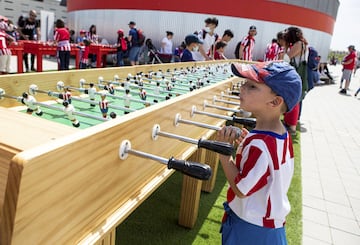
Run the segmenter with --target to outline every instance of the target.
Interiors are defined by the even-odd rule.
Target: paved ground
[[[326,245],[330,244],[337,245],[360,245],[360,94],[358,99],[353,96],[360,84],[360,71],[353,79],[347,96],[338,94],[341,71],[341,66],[330,66],[332,73],[337,76],[335,85],[318,86],[308,94],[304,101],[301,121],[303,130],[301,134],[303,203],[303,245]]]
[[[353,96],[360,84],[360,72],[353,78],[348,95],[339,95],[339,81],[341,73],[341,66],[335,66],[330,66],[330,71],[334,75],[336,84],[319,86],[315,87],[306,97],[303,103],[303,108],[301,120],[302,133],[301,133],[303,204],[303,245],[360,245],[360,93],[358,99]],[[57,70],[57,65],[55,57],[43,60],[43,70]],[[16,58],[12,56],[11,71],[16,73]],[[73,59],[70,65],[74,66]]]

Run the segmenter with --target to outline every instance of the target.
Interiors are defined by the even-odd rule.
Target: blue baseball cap
[[[272,91],[283,98],[287,106],[287,111],[291,111],[295,105],[299,102],[301,96],[302,90],[302,83],[301,79],[299,75],[293,67],[286,62],[282,61],[275,61],[271,62],[261,62],[254,64],[246,64],[240,63],[232,64],[231,66],[233,74],[240,77],[246,78],[259,83],[264,83],[272,89]]]
[[[187,35],[185,38],[185,41],[186,45],[190,45],[192,43],[197,43],[202,44],[203,42],[199,39],[197,35],[193,34],[189,34],[191,35]]]

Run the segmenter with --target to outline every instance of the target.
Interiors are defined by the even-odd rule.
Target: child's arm
[[[226,177],[230,185],[230,186],[236,195],[241,198],[246,196],[237,188],[237,187],[235,183],[235,179],[239,172],[238,168],[236,167],[235,162],[232,156],[227,156],[219,154],[219,159],[223,168]],[[240,135],[238,137],[237,135],[238,131],[235,127],[229,126],[224,126],[222,129],[217,132],[217,141],[228,142],[233,144],[234,143],[240,143],[239,148],[241,148],[243,144],[241,144],[248,133],[248,131],[247,130],[243,128]]]

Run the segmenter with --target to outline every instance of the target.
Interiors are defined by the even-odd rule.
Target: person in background
[[[296,127],[301,114],[301,103],[305,96],[308,89],[307,73],[307,69],[306,64],[304,68],[304,63],[307,59],[306,54],[308,42],[304,37],[301,29],[297,27],[291,26],[284,32],[285,47],[286,55],[290,60],[290,64],[292,64],[300,76],[302,81],[302,95],[298,103],[294,106],[293,110],[289,111],[284,114],[284,122],[288,129],[290,133],[294,136],[296,135]]]
[[[89,62],[88,55],[89,57],[90,45],[90,41],[86,39],[84,39],[81,46],[79,46],[80,48],[80,62],[79,67],[80,69],[84,69],[88,68]]]
[[[124,59],[128,52],[128,44],[126,39],[124,36],[124,31],[121,29],[120,28],[117,32],[118,35],[117,40],[116,46],[117,48],[117,66],[124,66]]]
[[[73,30],[71,30],[69,31],[70,35],[70,43],[75,43],[75,31]]]
[[[88,39],[89,40],[91,44],[95,44],[95,45],[99,44],[99,36],[97,34],[97,29],[95,24],[91,25],[87,34],[86,35],[86,39]],[[96,67],[95,63],[97,58],[95,54],[89,54],[89,56],[90,62],[92,67]]]
[[[180,62],[181,60],[181,56],[183,52],[186,48],[186,45],[184,41],[176,48],[175,47],[174,56],[174,62]]]
[[[191,35],[187,35],[185,38],[186,47],[181,56],[181,62],[184,62],[195,61],[192,55],[192,52],[197,52],[199,49],[199,45],[203,43],[198,37],[198,36],[194,34],[189,34]]]
[[[65,28],[65,24],[63,20],[62,19],[58,19],[57,21],[56,19],[56,29],[54,37],[54,43],[57,47],[57,55],[59,66],[59,70],[69,70],[70,54],[71,49],[70,42],[70,34],[67,28]]]
[[[76,42],[78,44],[82,45],[84,40],[86,39],[86,31],[84,30],[80,30],[79,35],[79,37],[77,37]]]
[[[243,38],[237,45],[235,51],[235,57],[238,59],[250,61],[252,61],[253,56],[252,55],[255,44],[255,40],[254,38],[256,34],[257,36],[257,31],[256,26],[253,25],[249,27],[248,35]]]
[[[343,69],[340,85],[340,89],[342,89],[338,92],[342,94],[347,94],[347,91],[349,88],[352,73],[355,68],[356,62],[356,52],[354,44],[347,47],[349,48],[348,49],[349,53],[346,55],[341,63],[343,65]],[[342,83],[344,79],[345,81],[345,86],[346,87],[342,88]]]
[[[130,44],[129,56],[130,64],[133,66],[139,64],[139,58],[140,50],[142,45],[140,42],[139,32],[138,31],[136,27],[136,23],[134,21],[130,21],[128,25],[130,30],[129,29],[128,40],[131,45]]]
[[[226,47],[228,43],[232,40],[234,36],[233,32],[229,29],[226,29],[223,34],[223,36],[216,41],[212,48],[213,49],[214,59],[216,59],[215,56],[215,49],[216,45],[218,42],[222,42],[226,44]],[[225,55],[224,58],[226,58]]]
[[[161,47],[159,55],[164,63],[168,63],[172,60],[173,48],[173,44],[172,40],[174,35],[173,32],[169,31],[166,31],[166,37],[163,38],[161,42]]]
[[[8,29],[8,27],[7,23],[3,20],[1,20],[0,23],[0,75],[9,74],[10,70],[11,50],[8,48],[8,44],[15,41],[13,37],[6,33]]]
[[[29,13],[29,17],[27,18],[23,18],[19,17],[18,29],[19,37],[20,35],[20,40],[33,40],[37,41],[41,40],[40,27],[40,20],[36,20],[37,14],[35,10],[30,10]],[[23,59],[25,66],[26,73],[27,72],[29,72],[28,56],[28,52],[23,54]],[[31,71],[36,71],[35,66],[34,68],[35,55],[31,53]]]
[[[279,46],[276,38],[274,38],[271,43],[268,44],[266,48],[264,57],[264,61],[271,61],[276,60],[279,52]]]
[[[218,23],[218,19],[214,17],[213,18],[209,18],[205,19],[205,28],[197,32],[198,39],[202,41],[202,42],[199,46],[199,47],[198,51],[193,51],[192,55],[193,55],[194,60],[198,61],[202,61],[209,60],[213,59],[213,46],[219,37],[215,32],[216,27],[217,29]]]
[[[222,60],[227,59],[224,54],[224,50],[227,45],[225,42],[221,41],[220,42],[216,42],[215,46],[214,59],[217,60]]]
[[[285,47],[286,43],[284,39],[284,31],[281,31],[277,33],[277,42],[279,46],[278,52],[277,55],[277,60],[282,60],[284,59],[285,51]]]

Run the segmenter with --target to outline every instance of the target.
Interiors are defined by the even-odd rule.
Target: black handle
[[[235,122],[243,125],[246,126],[253,128],[255,128],[256,124],[256,119],[254,118],[244,118],[233,116],[233,122]]]
[[[234,149],[233,145],[227,142],[214,141],[210,140],[206,140],[200,139],[198,142],[198,146],[199,148],[203,148],[225,155],[229,156],[233,154],[234,150]]]
[[[211,177],[212,173],[212,171],[209,165],[195,162],[191,162],[184,160],[178,160],[173,157],[171,157],[168,162],[167,167],[168,165],[168,169],[174,169],[179,171],[186,175],[202,180],[207,180]]]

